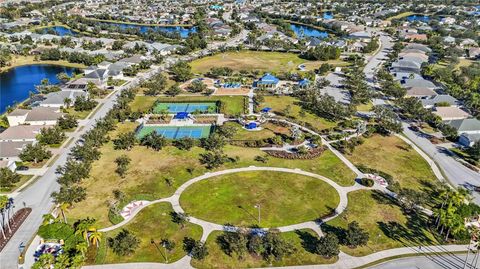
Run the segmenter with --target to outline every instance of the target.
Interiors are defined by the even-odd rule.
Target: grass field
[[[216,238],[223,233],[222,232],[216,231],[211,233],[206,242],[209,254],[203,261],[192,260],[192,265],[196,268],[224,268],[251,268],[275,266],[309,265],[314,264],[328,264],[336,262],[337,258],[325,259],[314,253],[312,244],[318,237],[312,230],[306,229],[297,231],[282,233],[281,237],[292,244],[294,248],[294,253],[290,256],[285,257],[279,261],[274,260],[271,264],[265,261],[260,257],[256,257],[246,254],[243,260],[239,260],[235,254],[229,256],[224,253],[216,242]]]
[[[182,247],[182,242],[184,237],[190,237],[199,240],[202,234],[202,227],[187,222],[182,230],[181,226],[171,221],[170,214],[173,210],[170,204],[166,203],[158,203],[150,206],[146,208],[135,217],[130,223],[123,227],[137,236],[140,240],[140,244],[135,253],[129,256],[118,256],[110,249],[106,247],[106,242],[108,237],[113,237],[122,230],[119,229],[105,233],[96,260],[97,264],[121,263],[134,262],[156,262],[165,263],[165,249],[158,243],[165,238],[175,242],[175,247],[168,255],[169,262],[174,262],[186,255]],[[152,238],[157,244],[151,243]]]
[[[71,63],[67,61],[62,60],[56,61],[36,61],[34,60],[34,56],[14,56],[10,62],[10,66],[0,67],[0,72],[2,72],[15,67],[28,65],[32,65],[45,64],[63,66],[82,69],[86,67],[85,65],[76,63]]]
[[[365,140],[364,144],[356,147],[352,155],[345,156],[350,159],[355,165],[363,164],[367,166],[390,174],[400,183],[401,187],[405,187],[417,189],[422,189],[424,186],[423,182],[434,182],[436,179],[428,163],[409,145],[396,136],[385,136],[375,135]]]
[[[67,215],[73,220],[89,216],[97,219],[98,227],[105,227],[111,225],[108,216],[108,201],[113,199],[113,190],[118,189],[125,193],[127,202],[143,199],[152,200],[170,196],[183,183],[187,180],[203,174],[208,171],[199,161],[199,154],[204,152],[202,148],[195,147],[188,151],[183,151],[174,147],[168,146],[158,152],[141,146],[135,146],[131,151],[114,150],[112,142],[109,142],[100,149],[102,154],[99,160],[93,163],[90,177],[81,184],[87,188],[87,199],[75,205]],[[261,150],[254,148],[246,148],[227,145],[224,150],[229,157],[238,157],[238,161],[234,163],[227,163],[216,170],[221,170],[238,167],[246,167],[252,165],[297,168],[316,173],[327,177],[344,186],[353,185],[355,176],[331,151],[325,151],[320,157],[310,160],[288,160],[269,157],[266,163],[254,161],[255,156],[267,156]],[[125,178],[121,178],[115,173],[116,165],[114,160],[124,153],[131,158],[131,163]],[[112,138],[116,138],[119,133],[135,130],[137,123],[127,123],[118,125],[116,130],[108,134]],[[171,179],[174,183],[170,186],[166,183],[166,179]]]
[[[213,67],[227,67],[231,68],[235,71],[246,70],[251,71],[256,70],[262,72],[286,72],[298,70],[298,65],[304,63],[307,70],[312,70],[319,67],[323,63],[329,63],[336,66],[345,65],[345,62],[339,60],[325,61],[311,61],[300,58],[297,54],[291,53],[274,52],[254,51],[243,50],[245,51],[233,52],[226,52],[202,58],[191,62],[192,72],[198,74],[203,74],[208,72]]]
[[[336,126],[336,123],[327,120],[319,117],[304,110],[305,113],[302,117],[301,113],[302,109],[300,105],[298,105],[298,99],[288,96],[265,96],[265,102],[261,104],[260,108],[268,107],[272,108],[273,112],[284,114],[298,121],[306,122],[312,126],[316,129],[321,130],[331,128]]]
[[[322,232],[333,231],[338,231],[338,227],[346,229],[349,222],[356,221],[369,233],[369,240],[367,245],[353,249],[342,245],[341,250],[350,255],[357,256],[362,256],[387,249],[402,247],[422,245],[430,245],[438,243],[432,233],[426,229],[427,225],[420,215],[416,217],[405,215],[400,207],[395,204],[392,204],[390,200],[377,192],[364,190],[348,193],[349,203],[346,210],[339,216],[333,220],[322,225]]]
[[[416,13],[410,11],[408,12],[404,12],[388,18],[385,20],[390,21],[396,19],[400,19],[412,15]]]
[[[332,209],[336,208],[339,202],[339,195],[333,187],[321,180],[301,175],[281,172],[262,171],[228,174],[201,181],[187,188],[180,198],[180,203],[186,212],[198,218],[220,224],[230,223],[239,226],[249,226],[257,224],[262,227],[277,227],[315,220],[331,213]],[[261,204],[261,221],[258,223],[256,204]]]
[[[227,122],[223,125],[235,127],[238,130],[232,139],[235,140],[261,140],[271,138],[275,136],[275,133],[271,131],[272,130],[266,128],[262,125],[264,129],[257,131],[249,131],[243,128],[239,123],[233,122]]]
[[[65,112],[71,115],[76,117],[78,119],[83,119],[87,118],[87,117],[92,111],[93,110],[81,111],[77,111],[72,107],[63,110],[67,111]]]

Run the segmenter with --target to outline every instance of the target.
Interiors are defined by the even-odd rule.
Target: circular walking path
[[[298,174],[318,179],[324,181],[335,189],[339,195],[340,201],[333,214],[317,221],[308,221],[292,225],[277,227],[281,232],[286,232],[301,229],[312,229],[321,237],[323,234],[320,228],[320,224],[328,221],[336,217],[344,211],[348,204],[348,198],[347,194],[352,191],[363,189],[377,189],[382,191],[386,190],[380,186],[376,186],[369,188],[356,183],[352,186],[346,187],[341,186],[332,180],[320,175],[298,169],[294,169],[275,167],[263,167],[249,166],[249,167],[229,169],[215,172],[209,172],[197,177],[191,179],[181,185],[172,196],[165,198],[149,202],[137,208],[131,213],[130,217],[115,225],[98,230],[104,232],[110,231],[116,229],[125,225],[129,222],[144,208],[155,203],[166,202],[171,204],[175,212],[184,214],[185,210],[180,206],[180,196],[188,187],[200,181],[227,174],[255,171],[271,171]],[[240,228],[235,226],[226,226],[197,218],[193,216],[189,216],[188,221],[201,226],[203,230],[201,241],[206,241],[210,233],[217,230],[223,230],[234,231]],[[260,230],[269,230],[267,227],[255,229]]]

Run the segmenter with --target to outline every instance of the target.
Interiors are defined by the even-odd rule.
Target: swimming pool
[[[145,136],[153,132],[156,132],[161,135],[168,139],[177,139],[181,138],[188,137],[196,139],[205,138],[209,136],[212,130],[212,126],[142,126],[137,132],[137,138],[141,139]]]
[[[191,103],[174,103],[162,102],[157,104],[154,108],[154,113],[160,113],[160,112],[165,110],[171,113],[186,112],[191,113],[196,111],[202,113],[216,113],[217,111],[217,104],[214,102]]]

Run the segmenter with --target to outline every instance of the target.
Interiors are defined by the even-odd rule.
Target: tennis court
[[[151,126],[142,126],[137,132],[137,137],[140,139],[152,132],[156,132],[156,133],[161,135],[168,139],[177,139],[181,138],[188,137],[196,139],[204,138],[209,136],[211,131],[211,126]]]
[[[159,113],[166,110],[170,113],[186,112],[191,113],[196,111],[202,113],[216,113],[217,111],[217,106],[215,102],[190,103],[171,103],[163,102],[157,104],[154,109],[154,113]]]

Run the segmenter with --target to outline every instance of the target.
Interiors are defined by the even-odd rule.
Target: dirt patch
[[[251,88],[244,87],[240,87],[242,88],[218,88],[215,93],[214,95],[245,95],[249,93],[250,89]]]

